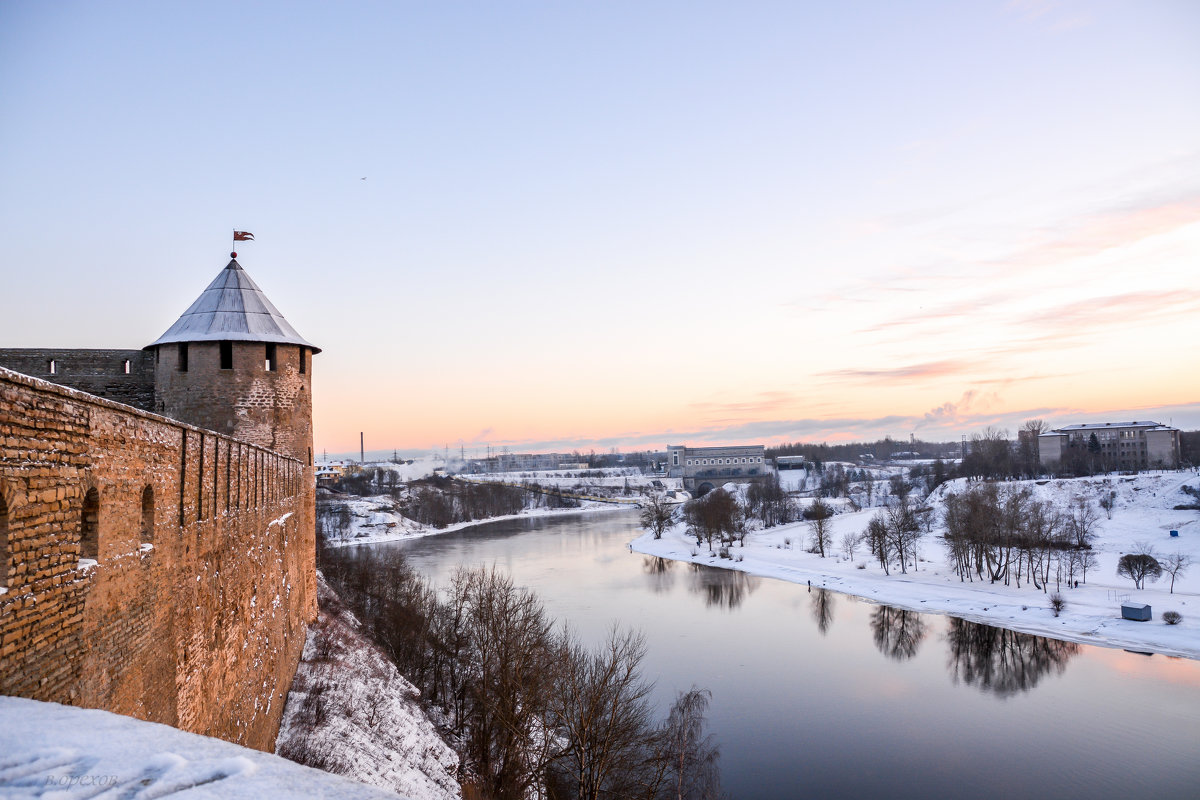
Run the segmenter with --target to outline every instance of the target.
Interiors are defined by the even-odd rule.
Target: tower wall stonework
[[[237,399],[256,397],[254,374],[209,390],[210,404],[235,403],[232,429],[206,430],[0,368],[0,493],[7,511],[7,537],[0,550],[8,565],[0,592],[0,693],[108,710],[271,751],[290,682],[304,644],[307,623],[316,617],[314,489],[307,462],[266,448],[267,441],[289,455],[311,445],[310,374],[279,375],[263,389],[271,399],[283,396],[280,385],[295,386],[292,407],[270,401],[273,434],[264,440],[265,423],[250,412],[241,418]],[[98,550],[94,565],[80,559],[85,495],[94,488],[99,495]],[[280,363],[298,365],[297,347],[279,346]],[[302,417],[303,432],[287,437],[279,433]],[[203,364],[202,346],[193,345],[192,364]],[[188,402],[198,409],[205,404],[199,395]]]
[[[313,442],[312,419],[311,349],[291,344],[276,344],[275,370],[266,370],[267,344],[254,342],[231,342],[232,368],[221,369],[220,344],[216,342],[192,342],[187,345],[187,371],[180,370],[180,348],[178,344],[157,345],[155,364],[156,410],[166,416],[284,453],[311,467]],[[301,359],[305,359],[305,370],[301,372]]]

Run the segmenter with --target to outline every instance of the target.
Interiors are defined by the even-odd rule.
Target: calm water
[[[1064,643],[932,615],[903,612],[834,593],[738,573],[659,560],[630,552],[626,544],[639,533],[633,512],[494,523],[461,532],[371,547],[402,549],[414,566],[443,586],[456,565],[497,565],[540,594],[551,614],[590,641],[600,641],[613,622],[642,629],[650,647],[644,670],[656,683],[656,699],[663,713],[677,693],[695,684],[713,691],[709,725],[720,741],[723,787],[737,800],[792,797],[989,798],[1200,798],[1200,662]],[[361,548],[347,548],[338,555],[351,558]]]

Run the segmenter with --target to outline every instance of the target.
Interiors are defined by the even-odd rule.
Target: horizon
[[[143,3],[15,2],[0,10],[0,230],[8,244],[4,347],[142,347],[167,329],[226,264],[232,229],[254,232],[237,259],[301,335],[322,349],[313,370],[315,450],[357,454],[358,432],[398,450],[637,451],[677,444],[954,440],[993,427],[1014,432],[1031,417],[1053,426],[1140,418],[1200,430],[1200,375],[1186,365],[1200,329],[1200,103],[1200,6],[1184,2],[1117,3],[1043,0],[822,7],[782,3],[556,6],[527,1],[486,8],[216,2],[195,7]]]

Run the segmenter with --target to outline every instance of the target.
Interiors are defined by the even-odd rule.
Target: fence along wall
[[[316,617],[314,498],[309,471],[298,461],[246,443],[0,368],[0,639],[0,693],[100,708],[271,751],[286,695],[304,643],[306,623]]]

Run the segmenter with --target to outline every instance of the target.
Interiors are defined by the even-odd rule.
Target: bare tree
[[[622,632],[614,627],[598,650],[590,651],[568,632],[563,635],[559,660],[561,667],[556,691],[550,702],[553,724],[567,744],[556,759],[574,787],[573,795],[580,800],[598,800],[602,797],[624,796],[627,783],[636,779],[638,768],[653,754],[647,745],[654,738],[648,696],[652,687],[640,678],[640,666],[646,651],[644,635],[630,631]]]
[[[812,549],[820,554],[823,559],[826,554],[826,549],[831,545],[832,527],[830,520],[833,515],[833,508],[818,498],[814,502],[806,511],[805,515],[809,522],[812,545]]]
[[[885,513],[881,511],[876,513],[869,522],[863,535],[873,556],[877,558],[886,575],[890,573],[890,566],[893,550],[893,544],[888,532]]]
[[[887,535],[892,544],[892,549],[900,563],[902,573],[907,573],[907,565],[911,557],[914,567],[916,556],[915,550],[917,542],[924,534],[916,516],[914,507],[906,494],[896,497],[886,510],[886,523]]]
[[[640,519],[643,528],[652,532],[655,539],[660,539],[665,531],[675,523],[675,506],[667,502],[662,495],[652,495],[641,512]]]
[[[1043,419],[1032,419],[1024,422],[1018,433],[1018,448],[1021,471],[1024,475],[1032,477],[1040,473],[1040,457],[1038,443],[1038,437],[1047,430],[1047,425]]]
[[[1161,577],[1163,570],[1152,547],[1146,543],[1140,542],[1135,544],[1135,552],[1121,556],[1118,562],[1117,572],[1119,576],[1127,577],[1134,581],[1136,589],[1143,589],[1146,580],[1156,581]]]
[[[1177,552],[1166,556],[1158,561],[1161,568],[1171,576],[1171,584],[1170,593],[1173,593],[1173,588],[1176,578],[1183,575],[1189,566],[1193,563],[1193,559],[1188,555]]]
[[[511,577],[494,570],[473,570],[459,586],[465,593],[466,626],[472,647],[468,693],[468,741],[478,775],[489,795],[499,798],[527,798],[538,784],[549,759],[550,737],[543,735],[550,721],[547,704],[554,685],[557,650],[553,645],[551,623],[540,601],[531,591],[515,587]]]
[[[1079,564],[1081,571],[1082,580],[1086,585],[1087,579],[1087,573],[1089,569],[1096,569],[1099,565],[1099,559],[1094,553],[1089,550],[1087,551],[1079,551]]]
[[[1110,491],[1103,495],[1098,502],[1100,506],[1106,513],[1106,518],[1112,520],[1112,512],[1115,506],[1116,495],[1115,491],[1110,490]]]
[[[703,497],[689,502],[685,506],[684,512],[689,528],[689,533],[697,537],[697,542],[707,541],[711,553],[714,539],[730,542],[739,537],[744,537],[745,523],[743,512],[736,499],[723,489],[716,489]]]
[[[1099,517],[1098,513],[1086,497],[1077,496],[1071,504],[1068,517],[1069,528],[1075,541],[1075,547],[1083,549],[1090,548],[1091,542],[1095,536],[1095,527]]]
[[[855,548],[862,543],[864,537],[864,533],[851,531],[844,534],[841,538],[840,543],[842,551],[846,556],[848,560],[853,561]]]
[[[660,752],[665,771],[665,796],[679,800],[716,800],[721,794],[718,764],[719,750],[712,737],[705,734],[706,712],[711,696],[709,691],[693,687],[690,691],[681,693],[671,708],[667,722],[662,731]]]

